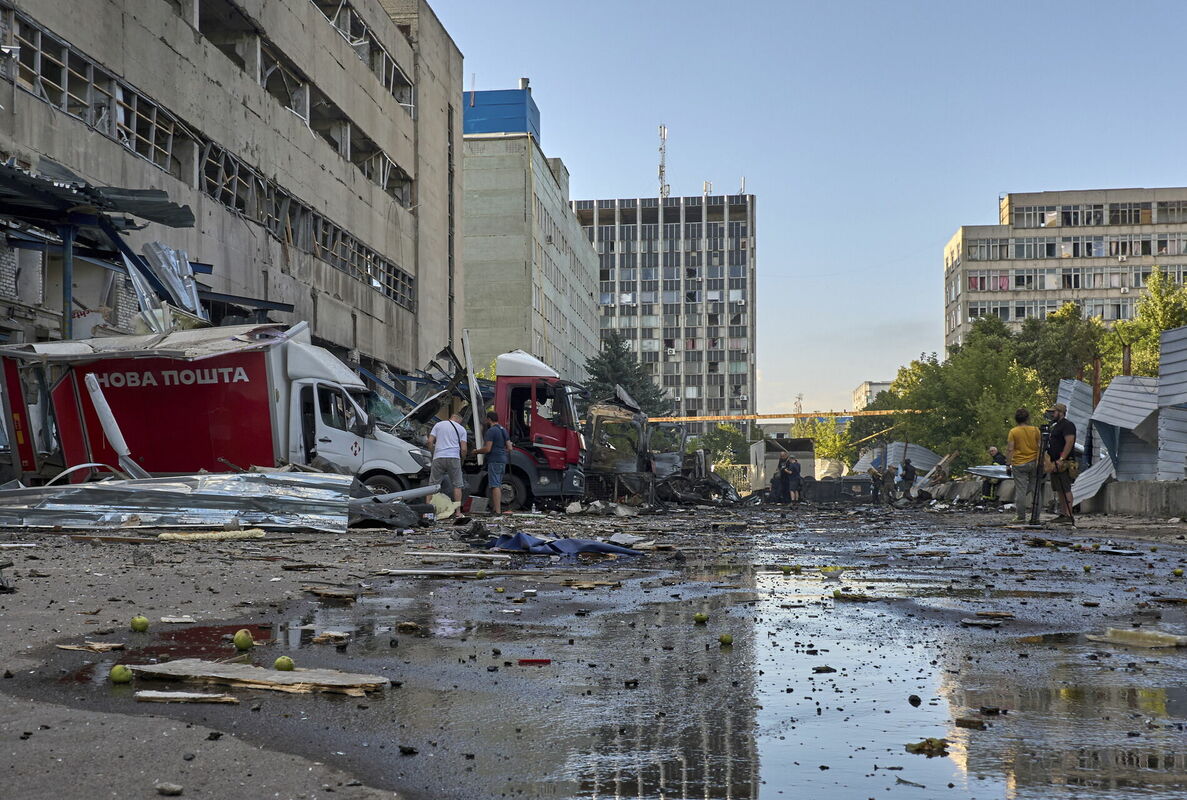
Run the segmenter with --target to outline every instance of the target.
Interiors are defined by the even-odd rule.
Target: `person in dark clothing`
[[[794,504],[800,502],[803,483],[801,472],[801,466],[796,458],[793,455],[789,460],[787,484],[789,496],[789,501]]]
[[[1052,522],[1074,524],[1072,485],[1074,478],[1071,472],[1077,432],[1074,423],[1066,419],[1067,408],[1065,404],[1058,403],[1048,409],[1047,416],[1052,420],[1046,453],[1045,469],[1049,471],[1051,487],[1056,498],[1058,514]]]
[[[902,497],[909,497],[910,490],[913,486],[917,476],[917,470],[909,458],[903,460],[901,467],[899,486],[900,492]]]
[[[788,471],[787,467],[789,462],[790,454],[785,451],[780,453],[778,461],[771,479],[769,498],[772,503],[785,504],[789,501]]]
[[[996,491],[1001,482],[1000,480],[992,478],[984,478],[982,482],[982,499],[987,500],[992,500],[996,499]],[[988,451],[991,458],[991,463],[1003,466],[1008,466],[1005,455],[1001,453],[996,446],[991,446]]]

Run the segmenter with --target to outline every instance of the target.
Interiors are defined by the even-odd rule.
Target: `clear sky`
[[[890,380],[901,363],[942,348],[942,248],[961,224],[996,224],[998,195],[1006,192],[1187,185],[1187,58],[1187,2],[909,0],[676,2],[639,0],[429,0],[465,56],[465,89],[515,88],[519,76],[529,77],[541,113],[543,150],[567,163],[574,200],[656,195],[657,125],[669,126],[668,181],[675,195],[699,194],[706,179],[718,194],[737,191],[742,176],[757,199],[759,413],[791,410],[796,393],[804,393],[804,410],[849,408],[851,390],[864,380]]]

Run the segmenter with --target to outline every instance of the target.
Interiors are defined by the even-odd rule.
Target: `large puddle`
[[[768,567],[688,565],[681,571],[619,578],[611,569],[593,577],[622,585],[580,589],[546,578],[451,580],[404,579],[378,584],[355,603],[311,602],[267,618],[146,635],[123,654],[51,653],[51,674],[5,682],[12,691],[95,709],[176,716],[347,769],[368,783],[398,790],[409,798],[799,798],[1178,798],[1187,790],[1187,657],[1177,649],[1132,649],[1089,642],[1080,633],[1101,628],[1101,615],[1126,596],[1068,570],[1019,582],[1015,571],[978,575],[920,566],[919,558],[873,563],[850,552],[838,563],[802,550],[795,555],[798,575],[771,566],[791,559],[763,554]],[[186,657],[226,658],[235,654],[225,637],[246,622],[271,643],[251,655],[262,666],[284,652],[301,665],[383,674],[396,685],[368,698],[292,695],[233,689],[245,701],[239,706],[144,706],[104,680],[111,663]],[[947,754],[931,758],[906,752],[905,745],[929,737],[947,739]],[[1156,623],[1164,630],[1187,634],[1182,607],[1166,607]],[[851,565],[840,580],[826,581],[815,568],[828,562]],[[346,645],[314,644],[313,637],[330,631],[348,634]],[[997,629],[961,625],[961,619],[995,620],[1012,613]],[[880,597],[876,602],[834,601],[833,591]],[[1100,597],[1101,607],[1084,607],[1086,597]],[[164,688],[141,680],[136,688]]]

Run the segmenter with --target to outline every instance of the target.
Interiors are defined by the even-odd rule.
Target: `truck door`
[[[362,420],[361,413],[344,390],[333,384],[318,382],[316,386],[317,413],[314,420],[315,432],[315,448],[318,456],[345,471],[356,474],[363,464],[363,438],[353,432]]]
[[[535,381],[532,387],[532,403],[530,425],[532,445],[541,449],[550,466],[555,469],[563,469],[566,463],[567,445],[567,431],[563,399],[560,395],[564,388],[544,381]]]

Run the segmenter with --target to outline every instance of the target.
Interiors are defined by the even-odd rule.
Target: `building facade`
[[[84,10],[73,0],[0,0],[0,31],[12,54],[2,60],[4,108],[0,113],[0,155],[37,172],[42,162],[56,161],[93,185],[159,189],[194,211],[195,227],[172,229],[152,225],[127,237],[134,251],[153,239],[187,252],[191,260],[211,265],[207,288],[249,308],[267,308],[276,321],[308,320],[318,341],[376,368],[412,369],[460,335],[463,296],[457,227],[460,223],[461,54],[426,4],[417,0],[167,0],[93,0]],[[13,339],[57,338],[62,310],[52,291],[13,291],[2,275],[7,262],[19,261],[22,282],[61,283],[61,266],[52,251],[11,258],[9,243],[0,244],[0,296],[10,315],[0,322]],[[85,296],[89,278],[85,264],[74,270],[80,296]],[[118,330],[127,326],[114,310],[107,323]]]
[[[613,331],[622,336],[670,399],[678,416],[750,414],[755,408],[756,197],[752,194],[574,201],[573,205],[584,231],[598,253],[600,328],[603,338]],[[705,426],[693,423],[692,433]]]
[[[1133,317],[1135,305],[1155,264],[1176,281],[1187,277],[1187,188],[1127,189],[1006,194],[999,202],[999,225],[962,226],[944,248],[945,346],[962,343],[976,317],[994,314],[1015,327],[1028,318],[1043,318],[1071,300],[1080,303],[1084,316],[1101,318],[1106,324]]]
[[[522,348],[556,369],[562,378],[580,382],[586,378],[585,362],[598,351],[597,281],[599,260],[569,204],[569,173],[560,158],[548,158],[539,146],[539,114],[526,83],[518,90],[467,93],[463,99],[465,110],[464,160],[465,191],[464,218],[465,316],[476,368],[490,364],[499,353]]]
[[[889,390],[891,385],[891,381],[865,381],[856,388],[853,392],[851,410],[858,411],[865,409],[876,397],[881,392]]]

